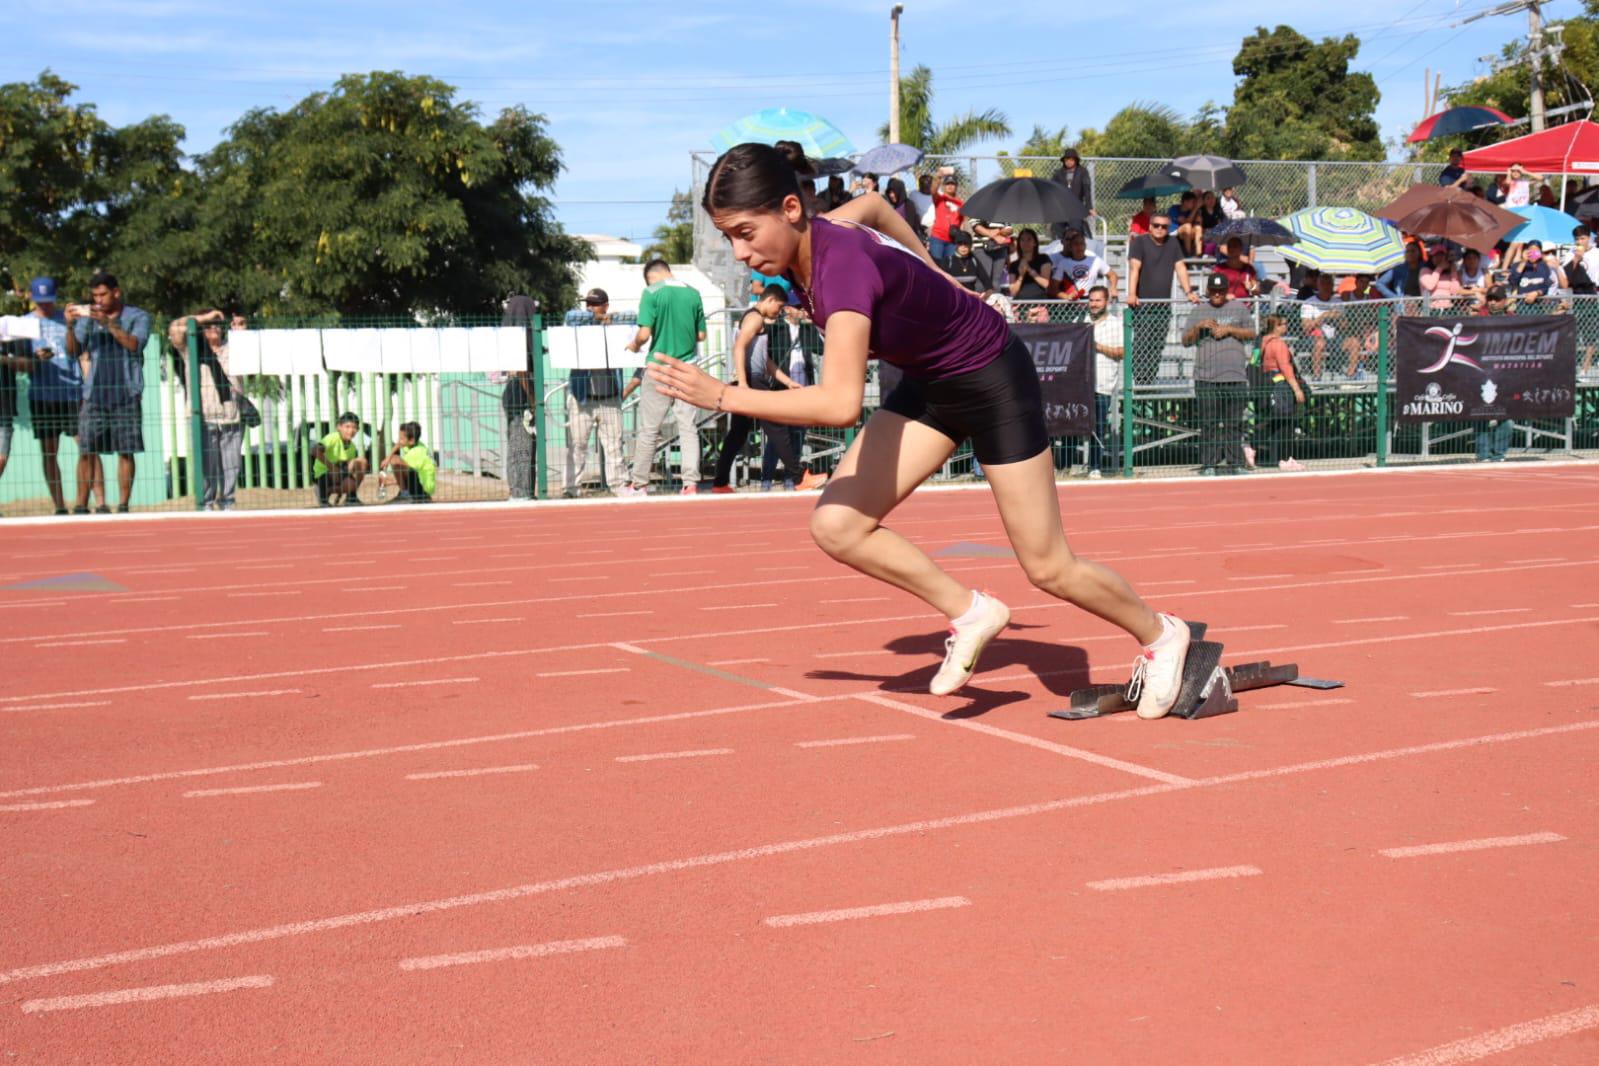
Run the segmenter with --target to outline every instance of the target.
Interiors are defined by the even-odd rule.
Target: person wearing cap
[[[954,231],[961,227],[964,200],[958,197],[958,181],[951,167],[942,168],[938,185],[933,195],[935,217],[930,232],[929,251],[935,260],[945,260],[954,253]]]
[[[1060,168],[1052,178],[1076,195],[1090,215],[1095,214],[1092,202],[1092,185],[1087,170],[1082,166],[1079,152],[1074,148],[1067,148],[1060,157]],[[1062,222],[1055,225],[1053,234],[1058,239],[1063,239],[1070,224]]]
[[[1455,299],[1460,295],[1462,287],[1446,246],[1440,243],[1432,246],[1428,256],[1428,265],[1421,271],[1419,284],[1422,291],[1429,299],[1429,307],[1433,313],[1447,314],[1453,312]]]
[[[1544,257],[1541,241],[1527,241],[1522,250],[1522,262],[1509,276],[1509,288],[1519,305],[1532,307],[1549,294],[1550,289],[1566,284],[1559,268]]]
[[[621,406],[624,400],[638,385],[638,378],[630,378],[624,385],[622,371],[614,369],[578,369],[569,374],[566,407],[567,452],[563,481],[563,495],[569,498],[579,496],[587,469],[590,438],[597,436],[607,489],[613,493],[627,482],[623,451]],[[634,324],[634,315],[610,312],[608,292],[595,287],[585,294],[582,308],[569,311],[563,321],[570,326]]]
[[[941,268],[964,287],[974,292],[982,292],[991,286],[983,286],[979,280],[980,272],[979,265],[973,253],[973,237],[964,229],[958,229],[955,234],[954,246],[955,253],[940,263]]]
[[[1241,474],[1247,465],[1244,450],[1244,424],[1248,403],[1248,344],[1254,340],[1256,333],[1250,311],[1243,303],[1230,299],[1228,278],[1212,274],[1206,283],[1206,302],[1189,312],[1182,338],[1183,346],[1196,348],[1194,372],[1196,405],[1200,428],[1200,474],[1213,476],[1225,467],[1226,473]]]
[[[66,319],[56,304],[57,292],[54,280],[46,276],[31,280],[28,293],[34,306],[30,313],[39,320],[40,339],[14,341],[14,355],[4,357],[11,372],[21,372],[30,376],[29,411],[34,435],[39,443],[44,478],[57,515],[67,514],[58,457],[60,435],[75,435],[83,391],[81,365],[68,352]],[[0,471],[4,470],[5,456],[9,449],[10,419],[0,431]],[[0,379],[7,371],[0,368]],[[7,385],[0,380],[0,391]]]

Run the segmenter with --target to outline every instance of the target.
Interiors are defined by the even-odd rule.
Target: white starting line
[[[1391,858],[1405,858],[1429,855],[1559,842],[1567,839],[1560,834],[1545,831],[1526,835],[1488,838],[1414,846],[1380,849],[1379,854]]]
[[[594,950],[625,947],[627,942],[622,936],[602,937],[491,949],[465,953],[409,958],[400,961],[399,968],[408,971],[433,969],[460,965],[541,957]]]
[[[883,904],[835,910],[767,917],[763,921],[765,925],[777,928],[851,920],[874,917],[966,907],[971,905],[971,900],[961,896],[945,897]]]
[[[1086,887],[1098,891],[1112,891],[1218,879],[1227,879],[1262,875],[1263,871],[1256,866],[1242,865],[1237,866],[1196,870],[1165,874],[1133,877],[1088,882]]]
[[[250,988],[265,988],[273,985],[273,978],[267,974],[187,984],[152,986],[70,996],[26,1000],[20,1005],[23,1013],[35,1013],[96,1007],[224,992]]]

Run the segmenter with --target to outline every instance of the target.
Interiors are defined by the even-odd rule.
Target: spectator
[[[597,437],[607,490],[614,493],[627,482],[622,440],[622,404],[638,385],[639,379],[632,376],[624,386],[621,370],[613,369],[573,370],[569,376],[566,408],[567,452],[562,495],[570,499],[579,495],[587,470],[590,437]],[[608,293],[596,287],[585,294],[583,307],[567,313],[564,324],[571,326],[633,324],[634,316],[610,313]],[[773,285],[786,296],[788,289]]]
[[[532,345],[528,343],[529,362],[524,370],[509,373],[501,397],[502,410],[505,418],[505,468],[510,500],[514,502],[531,502],[535,497],[534,393],[531,361]],[[513,295],[508,300],[502,319],[502,326],[530,329],[538,310],[538,302],[525,295]]]
[[[852,198],[845,186],[842,175],[830,175],[828,179],[825,191],[821,196],[822,212],[830,211],[846,203]]]
[[[1129,240],[1135,237],[1149,234],[1150,230],[1149,223],[1156,213],[1156,200],[1152,197],[1143,197],[1141,211],[1131,217],[1129,224]]]
[[[1052,178],[1077,196],[1090,215],[1094,214],[1092,198],[1092,186],[1087,170],[1081,164],[1081,157],[1075,148],[1067,148],[1060,157],[1061,166]],[[1057,223],[1054,232],[1055,238],[1064,240],[1068,226],[1064,223]]]
[[[1422,295],[1420,279],[1423,263],[1421,243],[1414,241],[1407,241],[1404,248],[1405,260],[1382,274],[1375,283],[1380,294],[1391,299],[1406,298],[1418,298]]]
[[[1170,221],[1165,215],[1155,214],[1149,218],[1149,233],[1132,239],[1129,247],[1128,306],[1132,309],[1135,338],[1133,352],[1135,378],[1141,384],[1151,383],[1157,376],[1169,329],[1174,277],[1191,303],[1198,303],[1198,297],[1191,283],[1180,244],[1170,237]],[[1145,306],[1144,300],[1156,301]]]
[[[1204,229],[1202,217],[1202,205],[1198,196],[1193,190],[1183,192],[1178,204],[1169,210],[1169,214],[1177,241],[1183,248],[1186,256],[1195,257],[1200,254]]]
[[[1463,296],[1469,296],[1474,302],[1479,299],[1489,280],[1489,272],[1482,260],[1482,253],[1476,248],[1465,248],[1458,272]]]
[[[869,192],[875,193],[879,191],[879,184],[877,176],[872,174],[859,174],[852,180],[849,190],[851,198]]]
[[[930,227],[930,220],[927,214],[933,209],[933,186],[934,176],[930,174],[923,174],[917,177],[917,189],[907,192],[907,197],[917,214],[920,232],[925,233]]]
[[[1104,471],[1117,472],[1121,466],[1120,440],[1112,431],[1110,415],[1123,379],[1122,363],[1125,352],[1125,333],[1121,318],[1110,312],[1110,289],[1102,284],[1094,284],[1087,291],[1088,316],[1094,330],[1095,370],[1095,430],[1090,445],[1088,478],[1099,479]]]
[[[938,191],[933,195],[935,216],[930,232],[929,250],[935,260],[944,259],[953,253],[953,231],[960,228],[963,216],[961,211],[964,201],[957,196],[958,182],[951,168],[940,168],[941,178]]]
[[[1010,279],[1008,290],[1013,300],[1034,301],[1049,298],[1050,280],[1053,268],[1050,259],[1039,251],[1039,242],[1037,232],[1030,228],[1023,228],[1017,235],[1014,255],[1008,260],[1007,267]]]
[[[1500,174],[1490,177],[1485,194],[1485,199],[1494,205],[1506,206],[1506,199],[1509,188],[1509,178],[1507,174]]]
[[[1541,241],[1526,241],[1522,254],[1522,263],[1511,271],[1508,287],[1519,305],[1536,309],[1537,303],[1549,294],[1550,290],[1565,283],[1559,272],[1543,255]]]
[[[421,444],[421,428],[419,423],[412,421],[400,424],[398,431],[398,441],[380,466],[379,477],[381,485],[383,471],[388,469],[394,478],[398,491],[394,502],[428,503],[432,501],[436,485],[436,464],[429,450]]]
[[[1511,419],[1499,420],[1489,420],[1478,428],[1474,435],[1475,462],[1501,462],[1505,461],[1515,426]],[[1483,306],[1477,309],[1476,314],[1486,316],[1507,314],[1512,313],[1509,295],[1503,287],[1495,285],[1488,290]]]
[[[17,371],[27,371],[33,361],[22,354],[24,341],[7,341],[0,345],[0,477],[8,464],[14,430],[14,422],[17,409]]]
[[[1317,268],[1311,267],[1302,267],[1295,263],[1300,275],[1300,280],[1293,299],[1301,303],[1317,295],[1319,288],[1321,272]],[[1290,276],[1292,280],[1292,271]]]
[[[234,510],[236,488],[241,470],[244,428],[236,385],[231,378],[227,344],[223,331],[224,312],[214,309],[174,320],[169,327],[168,338],[177,356],[180,380],[186,377],[188,365],[187,353],[188,326],[191,319],[202,327],[202,336],[199,353],[199,381],[203,426],[202,468],[204,480],[203,505],[206,510]]]
[[[706,323],[702,300],[697,290],[673,277],[670,267],[662,259],[653,259],[643,269],[647,284],[638,313],[638,332],[628,349],[638,353],[648,343],[652,362],[658,353],[691,362],[695,359],[697,343],[706,340]],[[630,482],[615,489],[618,496],[637,497],[647,494],[662,422],[673,409],[678,430],[681,459],[682,495],[698,493],[700,451],[695,408],[686,403],[669,398],[641,368],[633,375],[640,393],[635,450]]]
[[[1448,165],[1440,171],[1437,180],[1438,186],[1451,187],[1464,187],[1469,179],[1463,163],[1463,151],[1457,148],[1450,151],[1448,157]]]
[[[1539,184],[1536,199],[1536,205],[1552,209],[1558,209],[1558,200],[1552,189],[1546,181]]]
[[[1326,376],[1326,348],[1337,340],[1340,326],[1346,317],[1342,304],[1335,295],[1336,276],[1328,272],[1320,272],[1316,277],[1316,292],[1302,302],[1301,317],[1305,333],[1312,339],[1312,378],[1323,380]]]
[[[1228,237],[1225,246],[1225,258],[1214,270],[1214,274],[1227,279],[1229,296],[1236,299],[1246,299],[1254,297],[1258,293],[1259,285],[1255,268],[1244,259],[1244,242],[1239,236]]]
[[[1346,355],[1348,376],[1354,380],[1362,380],[1364,376],[1363,364],[1366,358],[1376,356],[1380,342],[1380,334],[1375,309],[1362,310],[1350,309],[1345,320],[1343,348]],[[1379,298],[1372,288],[1373,278],[1368,274],[1356,274],[1351,278],[1352,284],[1348,292],[1341,294],[1340,300],[1345,303],[1358,303]]]
[[[1103,258],[1088,250],[1085,236],[1074,228],[1067,231],[1063,244],[1064,253],[1051,256],[1056,294],[1063,300],[1083,300],[1094,286],[1106,286],[1111,291],[1115,291],[1119,280]]]
[[[1293,362],[1292,353],[1286,338],[1288,323],[1282,315],[1268,315],[1263,321],[1265,336],[1262,351],[1262,370],[1270,389],[1266,402],[1265,435],[1268,448],[1268,461],[1275,460],[1279,468],[1286,471],[1301,471],[1306,468],[1292,456],[1299,410],[1307,401]]]
[[[1221,224],[1225,220],[1225,216],[1219,204],[1216,193],[1211,190],[1205,190],[1199,198],[1199,217],[1202,228],[1201,233],[1202,245],[1207,254],[1211,251],[1208,242],[1204,242],[1204,237]]]
[[[1500,285],[1492,285],[1485,292],[1482,301],[1473,312],[1478,315],[1498,315],[1510,313],[1510,297],[1505,287]]]
[[[312,470],[315,481],[319,506],[361,506],[358,490],[368,470],[368,463],[354,439],[361,426],[359,417],[352,412],[344,412],[338,418],[335,429],[312,446]]]
[[[955,242],[955,254],[940,263],[941,267],[964,287],[975,292],[983,292],[991,288],[986,270],[980,269],[978,261],[973,254],[973,239],[965,229],[956,231]]]
[[[1573,244],[1569,259],[1565,263],[1563,269],[1573,295],[1593,295],[1599,285],[1599,249],[1594,246],[1592,232],[1588,226],[1580,225],[1573,230]]]
[[[23,369],[30,375],[29,406],[33,432],[39,444],[43,476],[57,515],[67,515],[59,461],[59,442],[62,435],[75,436],[84,390],[83,376],[79,362],[69,354],[65,316],[56,306],[56,286],[52,278],[42,277],[31,280],[30,294],[34,307],[31,313],[39,319],[40,340],[23,342],[32,358]]]
[[[966,219],[965,228],[971,231],[972,255],[977,262],[980,291],[986,292],[1007,286],[1006,264],[1015,240],[1011,226],[996,225],[982,220]],[[958,241],[961,237],[961,230],[952,230],[954,240]]]
[[[1196,404],[1200,423],[1200,474],[1213,476],[1226,464],[1227,473],[1242,473],[1247,463],[1243,449],[1244,423],[1248,405],[1247,344],[1256,337],[1249,309],[1242,303],[1229,299],[1227,279],[1215,274],[1207,281],[1207,306],[1197,307],[1189,314],[1181,342],[1187,347],[1197,347],[1194,372]]]
[[[789,303],[796,299],[793,294],[792,285],[786,278],[779,276],[769,276],[752,270],[750,277],[749,303],[751,307],[759,301],[768,287],[776,285],[783,289]],[[586,303],[584,308],[567,313],[566,325],[591,324],[583,316],[588,313]],[[618,314],[610,317],[607,324],[631,323],[634,317]],[[604,290],[593,290],[598,293]]]
[[[921,225],[920,214],[914,207],[908,197],[904,183],[900,178],[895,177],[889,179],[886,185],[885,198],[921,241],[926,242],[927,236]]]
[[[1219,203],[1223,215],[1226,220],[1235,221],[1241,220],[1247,217],[1247,213],[1243,208],[1236,195],[1236,190],[1232,187],[1226,187],[1222,191]]]
[[[79,358],[88,395],[80,414],[77,513],[86,515],[94,457],[115,453],[118,457],[119,513],[129,511],[136,467],[135,455],[143,452],[142,422],[143,352],[152,325],[148,313],[124,303],[117,277],[100,271],[90,279],[92,304],[68,306],[65,317],[71,327],[67,340],[69,353]]]
[[[1433,246],[1429,256],[1429,265],[1421,273],[1419,286],[1429,299],[1429,307],[1435,313],[1450,313],[1454,308],[1454,301],[1461,294],[1462,286],[1449,256],[1447,247],[1441,243]]]
[[[1529,173],[1521,164],[1517,163],[1510,167],[1505,180],[1503,205],[1507,208],[1525,207],[1532,203],[1531,183],[1541,179],[1540,175]]]

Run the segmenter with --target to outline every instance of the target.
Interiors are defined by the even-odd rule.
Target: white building
[[[579,234],[579,238],[588,242],[594,248],[594,258],[579,267],[578,296],[596,288],[603,289],[610,296],[612,311],[636,311],[645,286],[642,270],[642,257],[645,250],[640,244],[607,235]],[[690,264],[672,264],[673,276],[700,291],[708,319],[714,322],[727,307],[725,295],[703,272]]]

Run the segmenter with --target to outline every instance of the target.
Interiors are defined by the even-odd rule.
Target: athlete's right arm
[[[727,389],[721,396],[721,410],[757,419],[791,425],[841,427],[856,425],[861,416],[870,339],[870,318],[856,311],[837,311],[827,317],[820,384],[781,391],[758,389]],[[713,393],[704,404],[689,396],[689,402],[706,407],[714,407],[717,396]]]

